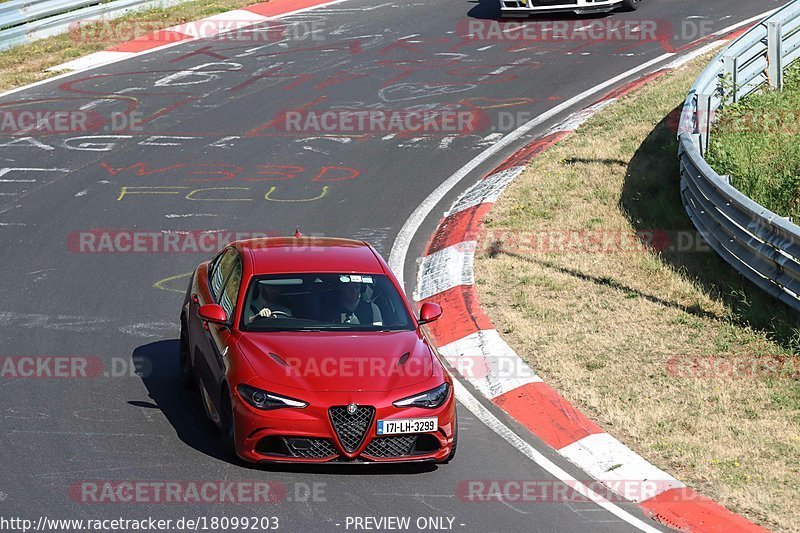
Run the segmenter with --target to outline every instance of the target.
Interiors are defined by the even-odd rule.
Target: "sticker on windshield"
[[[370,276],[363,276],[362,279],[363,283],[372,284],[373,282],[373,278]]]
[[[350,278],[349,276],[341,275],[340,278],[340,282],[344,283],[348,283],[350,282]]]
[[[358,275],[351,275],[349,280],[355,283],[361,283],[362,281],[362,276]]]

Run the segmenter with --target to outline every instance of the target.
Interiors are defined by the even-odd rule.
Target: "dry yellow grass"
[[[668,360],[677,356],[761,357],[766,355],[791,356],[797,348],[798,333],[788,310],[746,283],[712,252],[632,251],[612,253],[534,250],[510,235],[520,231],[529,237],[554,232],[589,230],[633,235],[644,230],[693,231],[680,202],[675,133],[664,118],[678,107],[702,67],[702,60],[653,82],[597,115],[575,133],[535,160],[518,180],[511,185],[490,214],[476,261],[477,285],[483,304],[507,341],[553,386],[609,432],[661,468],[733,510],[772,530],[800,531],[800,388],[796,375],[732,379],[678,376],[668,370]]]
[[[67,33],[55,36],[0,52],[0,92],[54,76],[58,72],[47,72],[48,68],[79,57],[120,44],[130,39],[125,37],[125,31],[97,31],[97,39],[88,39],[84,42]],[[132,21],[145,21],[147,30],[153,31],[261,2],[249,0],[196,0],[161,9],[153,9],[138,11],[114,20],[112,25]]]

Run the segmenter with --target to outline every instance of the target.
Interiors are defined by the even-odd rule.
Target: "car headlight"
[[[448,397],[450,387],[448,383],[443,383],[442,385],[428,391],[393,402],[394,407],[411,407],[434,408],[438,408],[445,402]]]
[[[308,406],[308,403],[282,396],[253,387],[241,384],[236,387],[239,394],[248,404],[258,409],[268,410],[287,407],[294,408],[304,408]]]

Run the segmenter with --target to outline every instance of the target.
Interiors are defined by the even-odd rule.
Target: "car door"
[[[218,407],[220,377],[220,353],[216,339],[218,337],[217,330],[226,326],[210,324],[197,318],[197,327],[191,332],[200,352],[195,360],[195,370],[200,380],[202,386],[215,408]],[[222,252],[211,262],[205,279],[199,279],[196,293],[198,306],[222,302],[227,282],[234,271],[237,264],[241,265],[236,250],[228,248]],[[215,413],[211,413],[212,418],[216,418]]]
[[[228,356],[233,337],[234,322],[236,313],[236,306],[242,279],[243,268],[239,254],[234,251],[232,255],[224,254],[220,261],[220,271],[225,281],[223,287],[218,291],[212,287],[213,296],[216,303],[224,309],[229,319],[229,325],[209,324],[206,333],[209,347],[207,361],[210,370],[213,389],[208,389],[217,410],[221,408],[221,385],[226,376],[228,367]]]

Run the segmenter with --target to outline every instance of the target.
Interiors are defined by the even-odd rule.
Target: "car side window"
[[[215,302],[219,303],[222,292],[225,282],[231,273],[237,260],[237,253],[232,249],[227,249],[224,253],[215,263],[212,269],[210,280],[210,285],[212,296]]]
[[[242,278],[242,266],[237,256],[235,262],[223,290],[219,304],[225,311],[230,320],[233,318]]]
[[[208,274],[209,286],[213,299],[216,300],[216,294],[218,294],[222,287],[224,280],[220,271],[220,261],[222,257],[222,253],[212,260]]]

